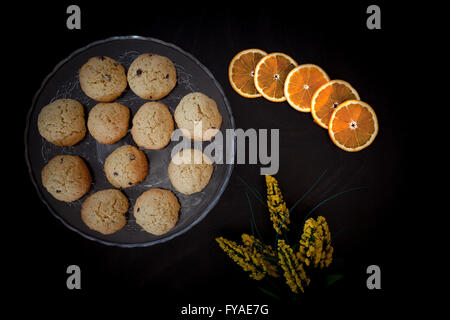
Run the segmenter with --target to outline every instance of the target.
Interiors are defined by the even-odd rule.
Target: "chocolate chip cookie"
[[[176,196],[171,191],[157,188],[153,188],[145,192],[138,197],[134,206],[134,215],[137,223],[146,231],[155,235],[160,235],[168,232],[175,226],[179,218],[180,205]]]
[[[157,100],[167,96],[175,86],[177,82],[176,70],[172,61],[166,57],[155,54],[146,53],[139,56],[133,61],[128,70],[127,77],[130,88],[135,94],[144,99],[149,100]]]
[[[89,113],[88,117],[87,126],[90,134],[101,144],[112,144],[123,138],[127,133],[129,125],[130,113],[129,108],[117,102],[111,103],[100,103],[93,107]]]
[[[203,190],[209,182],[213,172],[213,167],[212,160],[201,151],[196,149],[184,149],[177,153],[172,159],[168,167],[168,174],[171,182],[175,189],[184,194],[189,195]]]
[[[58,155],[51,159],[43,168],[41,172],[42,183],[46,190],[56,199],[61,201],[70,202],[77,200],[83,196],[89,191],[92,182],[92,178],[88,168],[83,159],[78,156],[68,155]]]
[[[103,56],[97,56],[89,59],[81,68],[79,72],[79,79],[81,88],[85,94],[96,101],[105,102],[110,102],[118,98],[127,87],[127,79],[125,69],[120,63],[109,57]]]
[[[126,188],[131,187],[143,181],[146,177],[148,173],[148,162],[144,152],[131,145],[124,145],[113,151],[105,160],[104,169],[108,181],[117,188]]]
[[[170,141],[172,133],[174,129],[174,123],[172,115],[165,104],[158,102],[148,102],[141,106],[135,115],[132,122],[133,124],[131,131],[133,139],[139,147],[147,149],[161,149],[167,146]]]
[[[222,117],[215,101],[204,94],[199,92],[194,92],[188,94],[181,99],[174,113],[174,117],[178,127],[180,128],[185,136],[195,141],[209,141],[215,136],[220,128],[222,121]]]
[[[123,228],[126,224],[126,214],[128,210],[129,204],[128,200],[122,192],[116,189],[105,189],[107,190],[102,190],[88,196],[84,201],[82,205],[81,214],[82,221],[91,229],[99,232],[103,234],[111,234],[116,232]]]
[[[42,108],[38,116],[38,128],[40,135],[48,141],[58,146],[73,146],[84,138],[86,130],[83,106],[78,101],[71,99],[58,99]]]

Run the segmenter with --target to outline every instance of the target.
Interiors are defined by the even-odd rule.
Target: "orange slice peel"
[[[375,113],[371,106],[364,102],[359,100],[347,100],[339,105],[334,111],[331,116],[328,131],[331,139],[335,145],[344,150],[350,152],[354,152],[359,151],[369,146],[374,140],[378,133],[378,121]]]
[[[261,95],[256,89],[254,83],[254,74],[256,65],[262,57],[266,56],[268,54],[264,51],[259,49],[252,48],[254,49],[248,49],[240,52],[234,56],[229,65],[228,71],[228,75],[230,83],[233,89],[240,95],[247,98],[254,98],[261,97]]]
[[[311,100],[313,95],[318,88],[329,81],[329,77],[323,69],[316,65],[312,64],[302,64],[291,70],[287,76],[284,87],[284,94],[290,106],[298,111],[305,112],[310,112],[311,108]]]
[[[254,81],[257,91],[265,98],[270,101],[277,102],[282,102],[287,100],[284,94],[284,86],[285,80],[289,72],[298,65],[294,59],[284,53],[276,52],[265,56],[256,64]]]
[[[331,80],[319,87],[314,93],[311,100],[311,114],[315,122],[325,129],[328,129],[328,125],[331,117],[331,115],[339,104],[347,100],[360,100],[359,94],[348,82],[341,80]]]

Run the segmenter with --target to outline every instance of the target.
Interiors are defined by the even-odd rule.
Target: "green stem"
[[[260,287],[258,287],[259,290],[277,300],[281,300],[281,298],[275,293],[267,289]]]
[[[338,196],[348,192],[358,190],[368,188],[366,187],[357,187],[349,189],[348,189],[338,193],[322,201],[310,210],[304,219],[306,221],[311,214],[322,205]]]
[[[261,204],[265,206],[266,204],[266,202],[265,204],[261,195],[257,189],[251,186],[242,178],[238,175],[237,176],[242,183],[249,189]]]
[[[289,209],[289,212],[292,212],[295,207],[299,204],[300,204],[302,200],[306,197],[306,195],[314,189],[314,188],[320,181],[326,173],[328,169],[326,169],[316,180],[312,186],[304,193],[302,197],[295,202],[293,206]]]
[[[337,232],[331,236],[331,240],[333,240],[340,234],[344,231],[349,229],[352,228],[351,226],[349,227],[344,227],[342,228]]]
[[[320,181],[326,173],[328,169],[326,169],[316,180],[312,186],[308,189],[306,193],[304,193],[302,197],[296,201],[289,211],[289,215],[297,205],[305,198],[307,194],[313,190],[313,189]],[[280,225],[279,229],[281,232],[281,227],[283,226],[286,219],[288,215],[286,215],[283,219]],[[279,233],[277,233],[275,241],[275,246],[277,246],[278,237]]]
[[[252,231],[253,233],[253,228],[256,233],[257,236],[261,241],[263,244],[264,242],[258,228],[256,224],[255,218],[254,217],[253,208],[251,204],[250,198],[247,191],[245,192],[247,199],[248,203],[249,203],[251,215],[251,221]]]

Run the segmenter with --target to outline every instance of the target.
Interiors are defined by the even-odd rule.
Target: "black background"
[[[10,25],[15,31],[10,34],[13,53],[22,57],[15,84],[20,80],[21,103],[14,108],[20,112],[22,136],[27,112],[34,94],[45,77],[56,64],[75,50],[93,41],[119,35],[137,35],[153,37],[173,43],[193,55],[211,71],[222,86],[229,100],[238,128],[280,128],[280,170],[276,176],[288,204],[293,204],[326,169],[326,175],[292,216],[302,215],[326,197],[353,187],[368,187],[342,195],[320,207],[314,214],[326,216],[332,233],[340,233],[334,240],[335,257],[344,260],[344,278],[323,291],[311,293],[297,302],[278,302],[261,293],[254,282],[222,252],[214,240],[219,235],[236,241],[243,232],[250,232],[250,211],[241,177],[264,194],[265,184],[258,165],[237,165],[226,190],[217,205],[204,220],[187,233],[165,244],[147,248],[126,249],[106,246],[87,240],[66,228],[50,214],[35,192],[24,160],[16,161],[22,173],[16,187],[23,191],[11,195],[21,208],[21,222],[12,224],[17,232],[20,225],[20,234],[11,261],[14,272],[15,289],[42,297],[49,296],[67,301],[82,297],[97,299],[110,295],[125,301],[132,295],[138,294],[146,304],[144,308],[168,312],[170,319],[180,314],[180,307],[188,304],[209,305],[268,303],[273,317],[287,310],[296,310],[317,301],[329,305],[333,300],[340,303],[334,310],[347,310],[356,304],[378,305],[394,301],[402,278],[401,273],[398,221],[408,213],[404,205],[408,186],[406,146],[409,135],[398,92],[405,80],[408,61],[404,48],[410,36],[403,23],[404,10],[378,2],[382,15],[382,30],[367,30],[366,25],[366,8],[371,2],[356,4],[256,3],[165,4],[130,2],[119,4],[105,3],[94,6],[86,2],[78,2],[81,8],[81,30],[67,30],[66,25],[68,2],[48,5],[35,4],[13,10],[18,19]],[[370,104],[377,113],[380,127],[378,136],[370,147],[358,153],[347,153],[333,145],[326,131],[314,123],[310,115],[295,111],[286,103],[274,103],[262,99],[245,99],[233,91],[227,79],[228,63],[237,52],[253,47],[270,52],[281,51],[291,56],[300,63],[313,63],[322,67],[332,79],[342,79],[351,83],[359,93],[362,100]],[[82,272],[82,289],[70,291],[66,288],[66,267],[72,264],[80,265]],[[382,273],[382,290],[368,290],[366,286],[366,267],[372,264],[380,265]],[[252,198],[258,224],[263,234],[270,236],[272,231],[267,212]],[[25,31],[13,28],[18,25],[25,26]],[[23,154],[22,141],[17,152]]]

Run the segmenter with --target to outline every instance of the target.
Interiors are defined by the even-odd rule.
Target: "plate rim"
[[[235,122],[229,102],[222,87],[210,70],[191,54],[182,49],[177,45],[155,38],[136,35],[130,35],[126,36],[116,36],[94,41],[70,53],[67,57],[60,61],[44,79],[33,97],[31,105],[27,113],[24,135],[24,141],[25,149],[24,155],[30,177],[40,199],[46,206],[52,215],[60,221],[64,226],[85,238],[109,246],[113,246],[126,248],[141,247],[147,247],[166,242],[171,240],[187,232],[204,219],[215,206],[221,197],[229,182],[234,166],[234,159],[236,152],[236,136],[233,137],[232,156],[232,163],[227,164],[226,173],[224,182],[218,190],[217,196],[212,202],[208,204],[204,212],[191,223],[184,228],[167,237],[142,243],[121,243],[100,239],[85,233],[69,224],[64,218],[57,214],[45,199],[34,176],[31,165],[27,140],[32,113],[35,108],[38,97],[51,77],[67,62],[71,60],[76,55],[90,48],[107,42],[125,40],[138,40],[155,42],[171,48],[180,52],[192,60],[210,77],[224,99],[225,106],[230,116],[231,127],[235,130]]]

